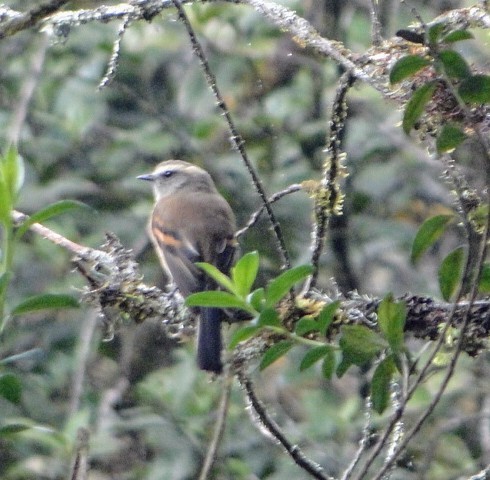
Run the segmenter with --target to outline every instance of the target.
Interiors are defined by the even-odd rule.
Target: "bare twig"
[[[284,268],[290,268],[291,264],[289,256],[284,240],[281,227],[269,202],[266,193],[259,176],[248,156],[243,138],[238,131],[232,118],[230,112],[222,95],[218,87],[216,78],[209,65],[205,53],[179,0],[172,0],[179,14],[179,17],[186,29],[194,51],[199,60],[204,72],[207,83],[217,101],[218,106],[221,110],[225,118],[231,135],[230,139],[233,147],[239,152],[246,167],[252,179],[253,184],[258,193],[265,208],[274,232],[278,251],[281,256]]]
[[[48,45],[48,39],[45,34],[39,42],[32,58],[30,72],[24,81],[21,88],[19,100],[15,108],[7,134],[7,140],[9,144],[17,145],[20,139],[21,133],[27,114],[28,107],[31,100],[41,74]]]
[[[98,322],[98,313],[93,309],[87,316],[85,321],[82,323],[78,339],[75,366],[75,370],[73,374],[70,396],[70,403],[67,418],[72,418],[79,408],[83,389],[86,371],[89,360],[91,349],[90,350]]]
[[[345,73],[340,79],[333,104],[326,149],[326,159],[324,163],[324,169],[323,178],[318,188],[312,192],[315,203],[315,221],[312,234],[312,253],[311,260],[314,270],[303,288],[306,293],[315,287],[318,275],[319,262],[325,241],[328,219],[330,215],[337,215],[341,213],[343,197],[340,190],[340,181],[345,167],[342,165],[343,155],[341,151],[341,139],[347,113],[346,96],[355,79],[350,73]]]
[[[359,443],[359,447],[353,459],[343,474],[341,480],[349,480],[355,468],[356,468],[369,445],[369,441],[371,437],[372,433],[372,405],[371,398],[369,395],[366,399],[364,408],[365,412],[365,425],[364,425],[362,437]]]
[[[223,376],[222,393],[218,410],[218,417],[216,421],[212,439],[208,447],[202,468],[199,475],[199,480],[205,480],[212,477],[209,476],[212,467],[216,459],[219,446],[223,437],[226,421],[233,382],[233,374],[228,365]]]
[[[372,32],[372,44],[376,46],[381,44],[382,39],[381,32],[381,25],[379,15],[379,6],[377,0],[371,0],[370,3],[371,28]]]
[[[58,10],[70,0],[52,0],[50,1],[34,7],[23,14],[17,15],[12,17],[1,25],[0,26],[0,40],[9,36],[11,36],[18,32],[36,25],[41,20]]]
[[[90,433],[86,428],[80,427],[77,432],[77,437],[75,449],[75,454],[71,471],[70,476],[70,480],[87,480],[88,476],[88,459],[89,445]]]
[[[257,417],[261,426],[265,428],[268,433],[285,449],[287,453],[299,467],[308,473],[314,478],[321,480],[334,480],[324,473],[322,467],[308,458],[297,445],[292,444],[289,441],[258,398],[255,393],[251,379],[244,373],[243,368],[237,372],[238,379],[245,393],[250,405]]]
[[[304,187],[300,184],[293,184],[285,189],[272,195],[268,199],[268,201],[271,205],[285,196],[302,190]],[[252,214],[246,225],[235,233],[235,237],[238,238],[256,224],[265,209],[264,204],[259,209]]]
[[[113,50],[108,65],[107,70],[105,74],[99,84],[98,88],[101,90],[109,85],[112,81],[116,75],[117,69],[119,63],[120,49],[123,36],[126,31],[133,22],[128,14],[125,18],[118,31],[118,35],[116,39],[113,44]]]
[[[87,253],[90,249],[71,241],[59,234],[38,223],[35,223],[30,226],[30,230],[38,234],[44,238],[76,255]],[[19,224],[27,220],[29,217],[21,212],[13,211],[12,216],[14,222]]]

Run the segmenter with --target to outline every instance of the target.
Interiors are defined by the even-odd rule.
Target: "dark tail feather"
[[[216,373],[222,373],[221,351],[222,347],[221,340],[221,318],[223,314],[222,310],[214,308],[201,308],[198,333],[197,348],[197,362],[200,369]]]

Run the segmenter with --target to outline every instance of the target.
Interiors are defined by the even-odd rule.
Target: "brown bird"
[[[184,297],[196,292],[216,289],[215,283],[196,266],[194,262],[206,262],[212,264],[227,275],[233,262],[236,249],[235,230],[235,218],[230,206],[217,190],[211,176],[203,169],[184,161],[176,160],[168,160],[159,164],[151,174],[142,175],[137,178],[153,182],[155,205],[150,218],[149,229],[150,236],[163,268]],[[221,349],[221,322],[224,314],[222,310],[214,308],[200,308],[197,347],[197,361],[200,369],[217,373],[222,372]]]

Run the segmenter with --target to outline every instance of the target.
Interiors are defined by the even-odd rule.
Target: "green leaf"
[[[463,57],[457,52],[453,50],[444,50],[439,53],[438,57],[444,67],[445,71],[448,76],[452,78],[463,79],[467,78],[471,76],[471,70]]]
[[[255,316],[257,312],[248,304],[243,300],[229,292],[219,291],[207,291],[203,292],[199,292],[188,296],[185,301],[185,304],[190,307],[206,307],[229,308],[237,308],[248,312]]]
[[[419,229],[417,233],[412,246],[411,259],[412,263],[416,263],[422,255],[424,253],[438,240],[450,222],[454,219],[454,215],[437,215],[426,220]]]
[[[439,40],[445,29],[445,25],[442,23],[436,23],[429,28],[428,35],[429,43],[432,45],[436,44]]]
[[[34,311],[47,309],[70,308],[79,308],[79,303],[77,299],[70,295],[62,294],[42,294],[31,297],[22,302],[12,309],[11,315],[19,315]]]
[[[6,374],[0,375],[0,396],[1,396],[10,402],[15,404],[19,404],[21,400],[22,386],[20,381],[14,374]]]
[[[1,175],[3,178],[8,191],[11,207],[13,205],[17,197],[17,195],[24,181],[24,163],[22,158],[18,153],[15,147],[11,146],[3,158],[1,164]]]
[[[371,397],[374,410],[380,415],[388,406],[390,395],[390,388],[395,366],[392,357],[390,356],[379,363],[373,375],[371,386]]]
[[[305,355],[302,360],[299,368],[301,372],[309,368],[317,362],[326,356],[331,349],[331,347],[327,346],[319,346],[309,350]]]
[[[263,327],[267,326],[274,327],[280,327],[281,323],[278,314],[276,310],[272,308],[266,308],[260,313],[257,324],[258,326]]]
[[[394,353],[398,353],[403,348],[404,334],[404,329],[406,318],[406,305],[402,302],[394,302],[391,293],[383,299],[378,308],[378,321],[381,331],[387,340]]]
[[[479,292],[483,294],[489,294],[490,292],[490,264],[486,263],[483,266],[481,275],[479,283]]]
[[[259,368],[261,370],[263,370],[283,356],[293,347],[294,343],[288,340],[282,340],[269,348],[264,354],[260,363]]]
[[[228,276],[221,272],[218,268],[211,264],[203,262],[197,262],[194,264],[204,271],[204,272],[221,286],[230,292],[238,296],[239,296],[234,284]]]
[[[401,58],[395,63],[390,72],[390,83],[393,84],[397,83],[414,74],[426,66],[431,65],[429,60],[418,55],[408,55]]]
[[[241,258],[231,270],[232,279],[238,294],[243,297],[247,296],[250,292],[257,275],[259,266],[259,255],[257,251],[253,251],[248,253]]]
[[[17,238],[21,238],[34,223],[42,223],[49,219],[75,209],[86,208],[90,208],[82,202],[71,200],[63,200],[49,205],[46,207],[36,212],[26,219],[18,228],[16,234]]]
[[[461,131],[461,129],[454,124],[449,123],[444,126],[438,136],[436,142],[437,153],[446,153],[451,152],[457,148],[466,138],[465,133]]]
[[[264,288],[259,288],[255,290],[247,297],[248,304],[249,302],[255,310],[260,311],[263,309],[265,301],[265,292]]]
[[[342,328],[342,335],[339,342],[343,355],[343,360],[347,361],[351,364],[360,366],[364,365],[370,361],[384,349],[386,348],[387,344],[379,334],[362,325],[344,325]]]
[[[479,104],[490,103],[490,76],[484,75],[475,75],[469,78],[468,78],[462,82],[459,88],[459,93],[461,97],[465,102],[470,103]]]
[[[406,106],[403,118],[402,125],[404,131],[407,135],[423,113],[427,104],[430,100],[436,88],[436,82],[430,82],[418,88],[413,94]]]
[[[287,270],[271,281],[266,290],[266,306],[271,307],[277,304],[292,288],[295,284],[304,279],[313,272],[313,265],[302,265],[297,267]]]
[[[446,35],[442,40],[446,43],[453,43],[474,38],[473,34],[467,30],[456,30]]]
[[[8,287],[11,274],[11,272],[5,272],[1,275],[0,276],[0,298],[3,296],[5,291]]]
[[[323,361],[322,364],[322,374],[325,378],[330,379],[332,378],[333,374],[335,371],[336,363],[336,359],[335,352],[333,349],[329,349],[329,350],[325,356]]]
[[[238,330],[233,334],[228,346],[228,349],[231,350],[233,349],[240,343],[247,340],[255,335],[262,328],[255,325],[248,325],[243,327]]]
[[[295,326],[295,333],[299,336],[303,336],[308,333],[315,331],[319,331],[319,325],[317,321],[310,316],[306,316],[299,319]]]
[[[5,426],[0,427],[0,437],[8,436],[17,433],[24,431],[31,428],[31,426],[24,424],[18,424],[12,423],[14,424],[3,425]]]
[[[29,361],[33,363],[37,363],[43,359],[46,353],[40,348],[33,348],[16,354],[10,355],[0,360],[0,365],[4,365],[11,364],[16,362],[25,361]]]
[[[335,318],[335,315],[341,302],[337,300],[329,304],[325,305],[320,313],[316,319],[318,324],[320,333],[325,336],[329,327]]]
[[[463,247],[459,247],[448,254],[441,264],[438,271],[439,288],[443,297],[448,302],[455,292],[461,278],[465,253]]]

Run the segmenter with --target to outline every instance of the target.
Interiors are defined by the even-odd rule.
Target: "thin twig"
[[[370,3],[371,28],[372,33],[371,38],[372,36],[372,44],[375,46],[379,46],[382,40],[381,29],[381,25],[379,17],[379,6],[377,0],[371,0]]]
[[[234,148],[239,152],[246,167],[252,179],[254,186],[257,191],[266,210],[274,233],[278,250],[281,257],[284,268],[290,268],[291,264],[288,252],[285,243],[280,225],[268,200],[265,190],[259,177],[247,154],[244,141],[237,129],[224,99],[218,87],[216,78],[209,65],[205,53],[179,0],[172,0],[179,14],[179,17],[186,29],[194,52],[198,58],[205,75],[208,85],[217,101],[217,105],[223,113],[229,130],[231,135],[230,139]]]
[[[77,431],[77,436],[75,448],[75,453],[69,479],[72,480],[87,480],[88,476],[88,459],[89,447],[90,433],[86,428],[80,427]]]
[[[235,238],[239,238],[241,236],[252,227],[256,224],[266,207],[263,204],[259,209],[252,214],[244,227],[235,233]],[[268,198],[268,201],[271,205],[285,196],[302,190],[303,186],[300,184],[292,184],[284,190],[277,192]]]
[[[73,373],[69,407],[68,411],[67,418],[72,418],[78,412],[81,400],[86,373],[94,337],[98,323],[98,314],[95,310],[91,310],[84,321],[81,326],[80,331],[77,337],[78,339],[75,363],[76,367]]]
[[[124,34],[132,23],[131,17],[127,15],[118,30],[117,37],[113,44],[113,49],[108,65],[107,70],[99,84],[98,89],[101,90],[109,85],[113,80],[116,74],[119,61],[120,52],[121,44]]]
[[[411,440],[418,432],[427,419],[431,414],[441,399],[455,371],[456,365],[463,350],[463,346],[466,339],[465,335],[470,323],[470,312],[478,293],[479,281],[487,251],[487,242],[490,230],[490,210],[487,214],[486,221],[480,244],[476,263],[478,270],[473,282],[470,294],[469,296],[470,300],[463,319],[463,324],[459,332],[459,337],[456,346],[456,350],[450,362],[440,387],[429,405],[403,440],[398,446],[392,458],[377,473],[373,480],[381,480],[385,474]],[[486,165],[487,204],[490,204],[490,192],[488,189],[490,182],[490,166]],[[455,309],[449,318],[445,330],[449,328]],[[461,297],[462,291],[462,284],[457,295],[457,301]],[[446,333],[444,330],[441,334],[440,340],[444,338]],[[410,391],[414,392],[415,384]],[[465,268],[469,268],[467,260]]]
[[[5,22],[0,26],[0,40],[9,36],[11,36],[18,32],[36,25],[41,20],[60,9],[65,4],[69,2],[69,0],[53,0],[36,6],[21,15],[16,16]]]
[[[297,445],[291,444],[275,421],[271,417],[266,409],[256,395],[254,389],[253,384],[249,377],[242,370],[237,371],[237,376],[240,383],[244,390],[251,407],[258,418],[261,424],[272,437],[277,440],[287,453],[299,467],[307,472],[314,478],[321,480],[333,480],[333,478],[325,474],[322,467],[308,458]]]
[[[233,382],[233,374],[228,365],[223,376],[222,393],[218,410],[218,416],[216,421],[212,439],[207,450],[203,465],[199,475],[199,480],[205,480],[209,478],[211,469],[217,457],[217,452],[223,437],[228,413],[229,405]]]
[[[82,255],[90,250],[88,247],[85,247],[76,243],[38,223],[35,223],[30,226],[30,230],[36,233],[55,244],[74,254]],[[22,213],[14,210],[12,213],[13,222],[20,223],[26,221],[29,217]]]
[[[370,438],[372,435],[371,429],[372,427],[372,405],[371,398],[372,397],[368,396],[365,401],[364,413],[365,417],[365,424],[363,428],[363,434],[361,439],[359,443],[359,447],[352,461],[344,472],[341,480],[349,480],[354,470],[360,461],[362,456],[368,447]]]
[[[342,201],[342,196],[339,185],[343,167],[342,163],[341,140],[347,114],[346,97],[348,91],[356,79],[350,73],[346,73],[341,76],[332,107],[332,111],[325,152],[327,156],[324,165],[323,179],[319,187],[313,195],[315,202],[315,221],[312,234],[312,248],[311,262],[314,268],[313,272],[305,284],[303,291],[307,292],[315,288],[318,276],[320,257],[324,246],[329,216],[341,213]]]
[[[18,145],[24,123],[27,115],[28,107],[33,95],[41,74],[44,63],[46,53],[48,46],[48,37],[43,35],[36,49],[32,58],[30,72],[23,82],[20,92],[19,101],[15,108],[10,125],[7,132],[7,140],[9,144]]]

